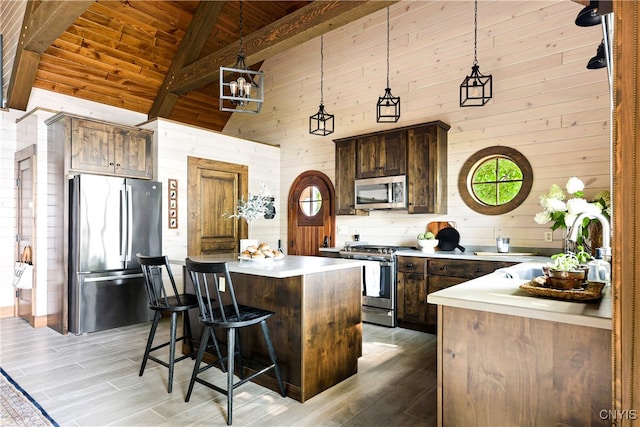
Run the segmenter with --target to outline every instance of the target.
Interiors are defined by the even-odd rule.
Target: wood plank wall
[[[315,39],[265,62],[262,67],[266,80],[265,104],[259,116],[234,114],[223,132],[240,137],[281,144],[281,194],[286,195],[293,180],[303,171],[317,169],[334,178],[334,148],[332,139],[440,119],[452,126],[449,135],[448,215],[407,215],[405,211],[371,213],[369,217],[337,217],[337,226],[347,226],[347,234],[337,234],[336,241],[339,246],[358,230],[362,240],[372,243],[414,244],[415,235],[424,230],[428,221],[446,219],[455,221],[460,231],[462,245],[495,245],[494,237],[499,234],[511,236],[512,246],[560,248],[561,230],[554,233],[554,243],[544,243],[543,238],[548,227],[533,222],[533,216],[539,211],[538,198],[553,182],[563,186],[569,177],[578,176],[587,183],[587,196],[609,187],[610,177],[608,85],[605,70],[586,70],[586,63],[594,55],[602,37],[601,27],[576,27],[574,20],[582,5],[563,0],[538,2],[514,1],[480,1],[478,8],[478,60],[481,72],[494,75],[494,99],[482,108],[459,108],[459,83],[470,70],[473,59],[473,1],[402,1],[390,7],[390,84],[393,95],[401,97],[402,114],[398,124],[378,124],[375,120],[375,103],[386,87],[386,11],[381,11],[324,35],[324,103],[328,112],[336,116],[336,132],[326,138],[308,134],[308,117],[317,111],[320,99],[320,39]],[[493,217],[480,215],[470,210],[458,196],[457,179],[462,163],[477,150],[492,145],[511,146],[526,155],[534,169],[534,187],[524,205],[507,214]],[[281,230],[286,233],[286,217],[280,216]]]

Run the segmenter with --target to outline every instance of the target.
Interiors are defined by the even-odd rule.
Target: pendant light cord
[[[389,80],[390,67],[389,64],[389,36],[390,31],[389,16],[389,6],[387,6],[387,83],[386,87],[388,88],[390,87]]]
[[[243,44],[243,36],[242,38],[243,30],[243,3],[244,2],[240,1],[239,18],[239,32],[240,36],[239,43],[240,41],[239,51],[239,55],[243,57],[244,59]]]
[[[321,98],[320,103],[323,104],[323,35],[321,35],[321,80],[320,84]]]
[[[477,57],[477,18],[478,2],[479,1],[475,0],[474,13],[474,58],[473,65],[477,65],[478,64]]]

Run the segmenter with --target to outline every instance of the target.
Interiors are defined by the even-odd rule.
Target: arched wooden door
[[[319,250],[326,238],[330,246],[334,246],[335,234],[335,190],[329,178],[320,171],[307,171],[298,176],[293,183],[288,196],[288,255],[319,255]]]

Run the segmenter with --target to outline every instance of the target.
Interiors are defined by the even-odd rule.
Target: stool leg
[[[227,407],[228,417],[227,424],[230,425],[232,424],[232,413],[233,391],[234,362],[235,346],[235,336],[236,332],[235,328],[229,328],[227,333],[228,339],[227,343],[228,349],[228,356],[227,389]]]
[[[154,317],[148,338],[146,347],[141,366],[139,373],[139,376],[142,376],[144,372],[148,358],[150,352],[157,327],[161,317],[161,312],[158,310],[156,310],[154,316]]]
[[[286,396],[285,390],[278,363],[277,362],[275,351],[272,343],[266,321],[262,321],[261,325],[269,354],[272,362],[274,365],[274,369],[279,386],[281,392],[281,396],[284,397]]]
[[[183,321],[186,332],[187,339],[189,340],[190,354],[192,359],[196,358],[195,357],[195,352],[193,342],[193,338],[191,330],[190,319],[189,314],[189,310],[185,310],[183,313]]]
[[[200,343],[200,347],[199,347],[196,360],[192,374],[189,386],[185,400],[185,402],[189,402],[190,396],[192,392],[199,369],[201,363],[207,346],[210,332],[211,328],[210,326],[205,326],[202,333],[202,337]]]
[[[173,311],[171,314],[170,346],[169,365],[168,392],[168,393],[172,393],[173,374],[175,359],[175,351],[177,327],[177,312]]]

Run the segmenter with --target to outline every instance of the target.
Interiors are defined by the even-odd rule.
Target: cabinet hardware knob
[[[412,263],[408,263],[407,266],[408,267],[412,268],[413,266],[414,268],[414,264]]]
[[[478,273],[482,272],[482,269],[481,268],[477,268],[475,271]]]
[[[442,271],[446,270],[447,267],[445,266],[443,266],[439,269]]]
[[[114,164],[115,163],[111,162],[110,161],[109,166],[114,166]]]

